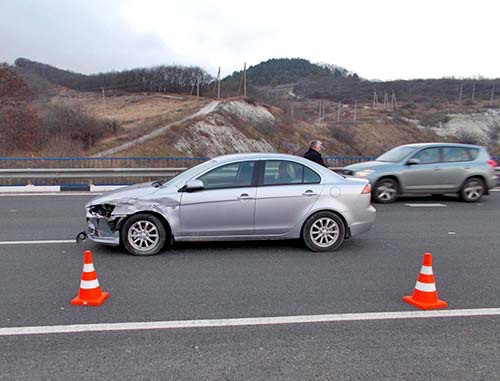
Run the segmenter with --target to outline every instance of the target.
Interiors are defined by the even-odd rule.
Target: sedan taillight
[[[497,164],[494,160],[488,160],[487,163],[494,168],[498,165]]]
[[[371,185],[369,184],[367,184],[362,191],[361,194],[371,194]]]

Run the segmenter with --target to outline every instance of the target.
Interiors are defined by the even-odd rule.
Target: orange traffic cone
[[[416,307],[424,310],[442,308],[447,307],[447,302],[438,299],[438,298],[432,266],[432,253],[425,253],[422,266],[412,296],[403,296],[403,301]]]
[[[93,267],[92,255],[90,251],[84,251],[84,262],[80,286],[79,293],[71,302],[72,305],[82,305],[99,306],[109,297],[109,293],[105,292],[102,292],[99,284],[94,266]]]

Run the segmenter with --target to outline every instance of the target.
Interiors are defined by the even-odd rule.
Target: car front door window
[[[255,161],[248,161],[246,162],[241,162],[225,165],[217,168],[199,177],[198,179],[204,182],[204,189],[221,189],[226,188],[247,187],[252,185],[253,174],[255,166]]]
[[[439,154],[439,148],[428,148],[421,151],[414,155],[413,159],[418,159],[420,164],[429,164],[436,163],[440,161]]]

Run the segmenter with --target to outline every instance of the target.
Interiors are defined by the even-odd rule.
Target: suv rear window
[[[443,150],[443,160],[446,162],[453,162],[470,161],[471,159],[468,149],[461,147],[444,147]]]
[[[472,160],[475,160],[477,157],[479,153],[479,149],[475,148],[468,148],[468,151],[470,156]]]

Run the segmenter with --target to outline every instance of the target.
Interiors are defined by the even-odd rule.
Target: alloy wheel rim
[[[378,186],[377,189],[377,198],[380,200],[385,201],[389,201],[395,198],[397,191],[393,183],[389,182],[385,182]]]
[[[482,196],[483,190],[483,188],[481,184],[477,181],[472,181],[467,184],[467,185],[464,190],[465,195],[468,200],[472,200],[473,201],[478,199]]]
[[[128,230],[128,240],[133,248],[139,251],[148,251],[152,248],[156,246],[159,240],[159,233],[157,228],[154,224],[149,221],[145,220],[139,220],[134,223]]]
[[[314,244],[320,247],[324,248],[332,246],[338,239],[339,235],[339,227],[335,220],[331,218],[327,217],[323,217],[316,220],[312,225],[310,229],[310,237]]]

